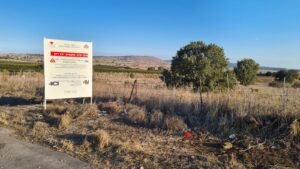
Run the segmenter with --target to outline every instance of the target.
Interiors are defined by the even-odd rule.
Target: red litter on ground
[[[188,139],[192,136],[192,132],[188,131],[186,132],[185,132],[184,136],[187,140]]]

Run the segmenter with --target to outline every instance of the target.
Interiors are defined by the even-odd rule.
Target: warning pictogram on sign
[[[54,58],[53,57],[50,61],[51,63],[55,63],[56,62]]]

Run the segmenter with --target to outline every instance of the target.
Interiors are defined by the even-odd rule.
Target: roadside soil
[[[0,128],[0,169],[63,169],[91,169],[90,165],[75,158],[74,158],[67,154],[60,152],[54,151],[46,147],[34,144],[17,139],[16,135],[15,135],[13,130],[1,127]]]

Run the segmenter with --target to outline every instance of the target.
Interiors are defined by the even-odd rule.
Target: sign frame
[[[44,111],[47,107],[47,100],[63,99],[78,98],[90,98],[92,105],[93,97],[93,42],[73,41],[68,40],[52,39],[44,38],[44,58],[43,62],[44,66]]]

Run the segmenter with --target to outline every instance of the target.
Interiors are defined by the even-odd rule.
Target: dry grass
[[[80,144],[80,149],[84,152],[90,152],[91,150],[91,144],[88,140],[86,136],[85,138],[81,145]]]
[[[267,81],[271,79],[260,79],[259,83],[248,87],[239,86],[234,90],[227,92],[212,92],[203,94],[203,105],[200,105],[199,94],[183,88],[177,89],[166,88],[157,75],[144,75],[138,74],[134,76],[138,81],[137,95],[133,96],[131,104],[127,104],[128,114],[124,115],[124,101],[128,100],[131,90],[131,84],[135,80],[125,73],[116,74],[94,73],[93,89],[96,105],[83,105],[79,102],[67,100],[66,103],[50,103],[48,113],[41,118],[51,125],[51,119],[56,119],[55,125],[58,119],[59,128],[69,130],[58,130],[53,127],[49,135],[58,141],[58,145],[71,152],[83,152],[83,159],[101,167],[107,166],[114,168],[139,168],[144,160],[154,164],[151,168],[180,168],[192,165],[191,168],[214,168],[214,166],[202,166],[203,160],[196,162],[199,154],[206,156],[207,163],[219,165],[215,168],[237,167],[243,158],[243,164],[250,168],[261,166],[273,166],[277,158],[281,160],[279,166],[286,166],[297,167],[294,161],[299,161],[296,150],[287,148],[274,151],[270,149],[279,138],[283,143],[292,141],[291,135],[296,145],[295,138],[299,137],[300,130],[299,121],[295,120],[300,116],[300,89],[288,88],[285,92],[281,89],[268,87]],[[39,74],[25,74],[27,80],[24,80],[22,75],[4,75],[0,74],[0,78],[6,78],[6,82],[1,80],[0,89],[4,96],[28,99],[29,98],[41,98],[36,89],[43,87],[43,76]],[[219,159],[220,151],[223,152],[222,143],[228,140],[228,134],[235,134],[241,143],[241,147],[233,142],[233,148],[226,152],[234,154],[233,158],[228,157],[226,161],[220,163]],[[188,127],[193,131],[193,138],[187,142],[182,142],[182,130]],[[141,127],[123,120],[124,116],[132,122],[146,126],[164,128],[172,132],[145,127]],[[259,151],[253,145],[263,142],[265,138],[268,144],[263,151]],[[23,114],[29,124],[22,124],[24,128],[33,123],[36,119]],[[245,144],[255,148],[239,153],[239,149]],[[59,144],[61,139],[57,134],[69,136],[72,131],[71,137]],[[218,148],[208,146],[206,142],[221,146]],[[83,140],[85,135],[92,135],[94,139],[87,139]],[[36,124],[36,133],[40,127]],[[254,93],[251,88],[258,89]],[[13,87],[14,82],[19,87]]]
[[[291,130],[291,136],[296,137],[300,137],[300,119],[295,119],[297,120],[294,120],[290,126]]]
[[[90,117],[95,118],[99,116],[99,113],[98,108],[96,104],[85,104],[87,105],[83,105],[82,109],[78,110],[81,112],[82,112],[80,116],[78,117],[88,117],[86,116]]]
[[[102,150],[105,146],[109,145],[110,141],[110,139],[109,134],[105,131],[100,129],[96,131],[95,136],[95,137],[97,141],[97,146],[99,150]]]
[[[187,127],[187,126],[181,118],[176,116],[172,116],[170,117],[166,117],[164,121],[164,125],[163,125],[165,129],[169,130],[173,130],[177,131],[186,129]]]
[[[24,97],[29,98],[33,96],[37,96],[41,94],[39,89],[41,89],[43,85],[43,75],[40,73],[26,72],[16,73],[2,72],[4,73],[0,73],[0,81],[6,83],[1,83],[0,85],[1,93],[4,95],[13,93],[16,96],[20,96]]]
[[[162,112],[158,110],[154,110],[150,115],[149,123],[151,127],[155,127],[157,128],[161,127],[163,120],[164,116]]]
[[[62,115],[59,121],[59,123],[58,128],[61,129],[67,129],[71,123],[72,121],[72,119],[68,113],[66,113]]]
[[[122,103],[118,102],[108,102],[100,104],[100,107],[101,111],[105,111],[110,114],[116,115],[120,114],[124,112],[124,107]]]
[[[136,106],[133,106],[129,108],[128,111],[128,120],[134,123],[143,124],[145,124],[147,121],[147,114],[144,109]]]
[[[4,125],[8,125],[7,116],[5,113],[1,112],[0,115],[0,124]]]
[[[33,135],[36,137],[41,138],[47,135],[49,131],[49,127],[47,123],[38,121],[37,123],[36,121],[32,130]]]
[[[74,149],[74,144],[69,140],[64,140],[66,139],[63,140],[60,142],[62,146],[63,149],[67,151],[73,151]]]

